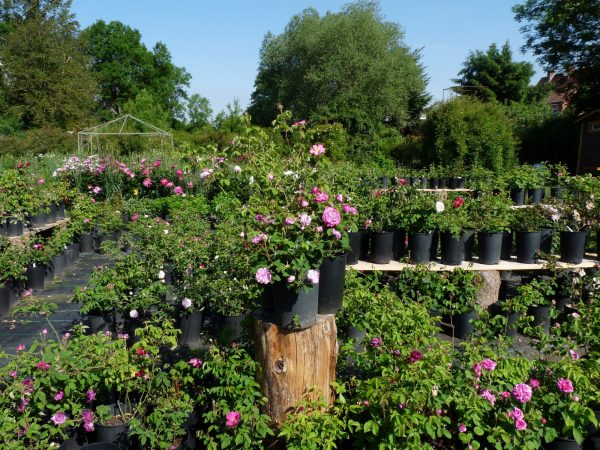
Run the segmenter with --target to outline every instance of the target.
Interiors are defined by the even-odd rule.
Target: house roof
[[[596,114],[600,114],[600,108],[596,108],[596,109],[590,111],[586,113],[581,114],[575,121],[575,123],[581,122],[582,121]]]

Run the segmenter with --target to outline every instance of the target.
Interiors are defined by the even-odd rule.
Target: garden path
[[[31,306],[25,307],[29,302],[22,301],[14,308],[18,311],[28,308],[33,312],[24,314],[18,313],[0,317],[0,350],[13,354],[20,343],[28,347],[34,339],[40,337],[41,330],[48,329],[48,335],[54,337],[54,330],[61,335],[81,320],[78,304],[69,302],[73,296],[76,287],[86,286],[94,267],[106,264],[113,264],[114,258],[109,255],[93,253],[83,253],[74,265],[67,269],[64,274],[57,278],[42,291],[35,292]],[[36,311],[37,306],[42,308],[49,303],[57,304],[57,309],[49,314],[42,311]]]

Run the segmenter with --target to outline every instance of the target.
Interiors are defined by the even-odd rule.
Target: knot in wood
[[[281,374],[281,373],[285,373],[287,370],[285,362],[282,356],[276,361],[275,366],[275,372]]]
[[[325,321],[324,323],[323,321],[323,333],[325,334],[329,334],[330,330],[330,326],[329,322]]]

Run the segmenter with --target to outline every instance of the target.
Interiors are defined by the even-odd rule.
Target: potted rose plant
[[[436,225],[440,233],[441,249],[441,263],[448,265],[460,265],[464,258],[464,230],[468,225],[470,220],[464,198],[459,195],[449,197],[444,203],[444,207],[442,211],[434,216]]]
[[[511,222],[511,211],[509,201],[506,197],[490,194],[484,194],[474,200],[471,208],[473,224],[478,231],[479,255],[479,262],[483,264],[498,264],[501,258],[502,243],[505,233],[509,231]]]
[[[441,201],[437,200],[436,196],[426,192],[416,192],[410,199],[403,210],[405,217],[407,217],[407,229],[409,241],[410,259],[412,263],[427,263],[430,259],[430,253],[436,221],[435,215],[444,211],[446,205]]]

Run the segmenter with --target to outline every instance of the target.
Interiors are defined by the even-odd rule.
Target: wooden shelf
[[[478,263],[476,258],[472,261],[464,262],[458,266],[444,265],[438,262],[432,262],[425,264],[430,271],[450,271],[456,268],[473,271],[517,271],[538,270],[546,268],[547,262],[542,260],[534,264],[528,264],[518,263],[514,257],[509,260],[501,260],[499,264],[493,265],[489,265]],[[347,269],[353,269],[361,271],[401,271],[407,268],[413,268],[418,266],[414,264],[404,263],[393,261],[388,264],[377,264],[366,261],[360,261],[356,264],[352,265],[346,265]],[[588,268],[596,267],[599,261],[589,259],[585,259],[579,264],[571,264],[558,262],[557,266],[561,268],[571,269]]]
[[[17,242],[23,239],[28,236],[37,234],[46,230],[62,226],[68,223],[70,219],[69,218],[65,218],[56,222],[47,224],[41,227],[34,228],[26,231],[21,235],[19,236],[8,237],[11,242]]]

